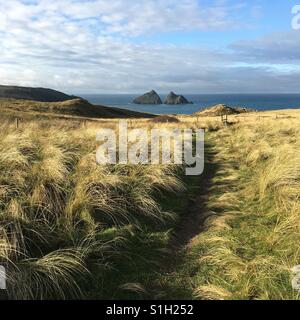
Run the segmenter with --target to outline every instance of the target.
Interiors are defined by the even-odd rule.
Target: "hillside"
[[[76,98],[76,97],[68,95],[58,91],[46,88],[36,88],[26,87],[12,86],[8,86],[0,85],[0,98],[13,99],[20,99],[36,101],[51,102],[55,102],[64,101]]]
[[[205,109],[195,113],[194,115],[199,116],[212,116],[231,115],[244,113],[257,111],[253,109],[242,108],[238,107],[231,107],[224,104],[218,104],[218,105]]]
[[[25,100],[7,99],[0,99],[0,109],[1,113],[25,113],[30,114],[53,115],[63,115],[80,117],[91,118],[150,118],[154,116],[146,113],[141,113],[129,110],[90,104],[88,101],[78,98],[76,99],[60,102],[41,102]]]

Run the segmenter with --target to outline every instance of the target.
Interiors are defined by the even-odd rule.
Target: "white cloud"
[[[233,18],[233,14],[237,12],[241,9],[241,5],[230,5],[225,1],[211,1],[210,5],[201,5],[206,1],[188,0],[183,0],[179,1],[171,0],[141,0],[137,1],[121,0],[85,0],[81,1],[75,0],[42,0],[32,1],[10,0],[11,1],[0,0],[1,10],[0,30],[6,29],[11,26],[14,30],[24,26],[33,29],[48,27],[58,24],[62,27],[67,23],[75,25],[81,20],[85,20],[84,23],[88,25],[88,20],[96,20],[101,26],[100,33],[118,33],[129,36],[158,31],[162,32],[182,30],[219,30],[224,28],[233,27],[237,21]]]
[[[274,77],[275,70],[272,66],[259,68],[255,64],[260,58],[257,53],[256,59],[250,60],[255,54],[251,48],[255,45],[260,48],[269,48],[274,45],[265,41],[250,43],[237,43],[232,48],[234,52],[226,52],[170,45],[137,43],[135,37],[164,32],[225,30],[240,27],[245,24],[237,18],[246,5],[242,3],[232,5],[230,1],[222,0],[211,1],[189,0],[141,0],[137,1],[125,0],[26,0],[0,0],[0,83],[5,84],[44,86],[72,92],[134,92],[147,90],[153,88],[163,91],[174,90],[196,92],[210,92],[235,91],[238,86],[246,92],[262,89],[257,77],[269,85],[277,83],[284,89],[283,79],[288,87],[287,75],[279,80]],[[299,74],[295,71],[291,79],[299,79]],[[241,68],[243,62],[249,63]]]
[[[231,45],[230,48],[234,50],[235,54],[241,59],[252,62],[263,62],[285,64],[296,63],[300,63],[300,31],[290,31],[288,32],[282,32],[272,33],[268,34],[263,37],[253,40],[249,41],[239,41]]]

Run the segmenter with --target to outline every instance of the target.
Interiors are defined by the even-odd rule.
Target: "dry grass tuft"
[[[161,192],[181,192],[185,189],[177,176],[178,168],[174,166],[159,165],[151,167],[139,165],[97,165],[95,156],[96,148],[96,134],[100,125],[92,124],[84,127],[71,123],[63,125],[59,122],[30,121],[18,128],[8,122],[0,125],[1,140],[0,145],[0,264],[6,266],[9,276],[7,295],[9,299],[64,299],[84,296],[82,289],[86,279],[91,279],[90,269],[101,266],[105,269],[109,264],[113,255],[118,255],[127,242],[122,235],[123,226],[132,226],[136,233],[146,221],[164,223],[169,219],[173,219],[175,214],[163,211],[157,200]],[[100,127],[116,127],[117,122],[101,123]],[[114,228],[116,232],[109,237],[107,231]]]
[[[214,180],[216,185],[212,190],[214,195],[209,200],[207,205],[214,213],[206,223],[206,231],[194,241],[193,251],[202,252],[199,260],[198,287],[194,295],[199,299],[300,299],[300,294],[291,287],[292,267],[300,264],[300,254],[298,246],[300,242],[300,208],[299,204],[300,184],[300,129],[300,121],[296,119],[270,119],[265,121],[239,123],[232,127],[228,127],[212,134],[211,139],[215,144],[217,152],[216,160],[220,168]],[[202,272],[208,272],[205,276]]]

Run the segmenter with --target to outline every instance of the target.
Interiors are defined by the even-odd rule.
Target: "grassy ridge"
[[[21,87],[19,86],[8,86],[0,85],[0,98],[7,98],[22,99],[40,101],[44,101],[48,102],[50,101],[54,102],[59,101],[64,101],[76,98],[74,97],[55,90],[44,88]]]
[[[26,118],[34,116],[38,118],[47,117],[65,117],[88,118],[89,120],[93,120],[109,118],[153,118],[154,116],[150,114],[132,111],[113,107],[109,107],[98,105],[94,105],[85,100],[78,98],[78,99],[56,102],[42,102],[26,100],[10,99],[0,99],[0,109],[2,114],[9,115],[13,117]]]

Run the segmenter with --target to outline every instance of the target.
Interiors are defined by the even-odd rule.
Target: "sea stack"
[[[192,104],[192,102],[189,102],[184,96],[180,95],[176,95],[174,92],[170,92],[167,97],[164,103],[168,105],[172,105],[187,104]]]
[[[138,104],[147,104],[158,105],[162,104],[162,101],[159,95],[153,90],[149,92],[135,99],[134,99],[133,103]]]

